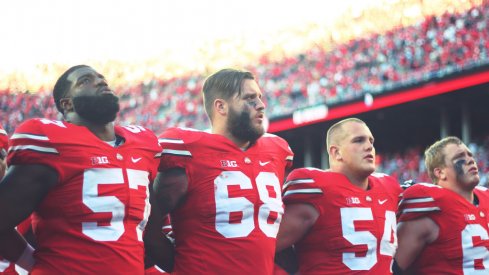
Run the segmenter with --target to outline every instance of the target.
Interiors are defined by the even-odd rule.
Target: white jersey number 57
[[[95,168],[85,170],[83,180],[82,201],[89,209],[95,213],[111,213],[112,215],[109,225],[100,225],[96,222],[82,222],[82,232],[87,236],[97,241],[115,241],[119,239],[125,231],[123,220],[125,215],[125,205],[115,196],[100,196],[98,189],[99,185],[114,184],[124,184],[123,168]],[[142,241],[142,232],[146,224],[150,209],[149,200],[149,192],[148,188],[149,180],[147,171],[128,169],[126,170],[128,181],[129,189],[138,189],[138,186],[146,186],[145,210],[141,215],[141,220],[139,224],[136,228],[136,232],[139,240]]]

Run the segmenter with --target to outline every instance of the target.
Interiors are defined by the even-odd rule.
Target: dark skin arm
[[[299,267],[298,262],[297,256],[293,247],[289,247],[289,248],[283,250],[275,254],[275,263],[286,271],[290,274],[294,274],[299,271],[298,270]]]
[[[168,272],[173,271],[174,259],[174,249],[173,245],[163,234],[162,229],[164,222],[164,218],[173,210],[177,207],[180,202],[184,199],[187,192],[188,185],[188,181],[185,169],[181,168],[174,168],[159,172],[154,182],[153,187],[150,193],[152,208],[150,216],[147,223],[144,238],[145,246],[147,257],[147,265],[153,263]]]
[[[309,231],[315,223],[319,216],[319,212],[310,204],[291,204],[286,206],[284,215],[280,225],[280,228],[277,237],[277,242],[276,247],[277,253],[291,246],[297,242],[305,236]]]
[[[0,183],[0,214],[0,254],[10,261],[15,262],[23,252],[27,244],[25,240],[17,231],[15,227],[32,213],[47,194],[54,187],[58,181],[58,173],[53,169],[44,165],[12,165],[8,170],[6,175]]]
[[[426,246],[435,241],[438,237],[439,231],[439,227],[434,221],[427,217],[423,217],[410,221],[399,223],[397,228],[398,242],[398,247],[395,255],[395,259],[399,267],[404,270],[403,274],[413,274],[409,269],[419,255]]]
[[[143,239],[144,241],[146,255],[145,256],[145,268],[148,268],[156,264],[159,267],[168,272],[173,271],[174,261],[174,244],[166,237],[162,231],[162,229],[164,222],[164,217],[158,207],[153,200],[150,216],[147,223]]]
[[[285,213],[281,222],[279,231],[277,237],[275,263],[283,268],[290,273],[295,273],[298,269],[298,263],[295,252],[291,246],[304,237],[309,231],[315,223],[320,214],[311,204],[291,204],[286,206]]]
[[[163,216],[165,216],[175,209],[180,202],[184,199],[187,192],[188,186],[188,181],[185,169],[181,168],[174,168],[159,172],[154,182],[153,189],[156,201],[160,209]]]

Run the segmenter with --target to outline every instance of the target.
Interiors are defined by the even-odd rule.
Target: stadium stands
[[[484,1],[479,5],[460,13],[446,13],[436,16],[429,16],[413,25],[401,27],[385,32],[351,40],[327,50],[319,46],[314,47],[301,54],[275,61],[263,55],[258,64],[246,67],[256,74],[265,92],[268,114],[271,119],[290,114],[296,109],[323,102],[329,105],[333,105],[362,98],[365,93],[379,94],[472,70],[489,65],[489,2]],[[171,126],[193,127],[203,129],[208,128],[208,122],[202,107],[200,91],[205,76],[196,74],[167,80],[151,79],[131,86],[127,85],[117,88],[122,107],[119,123],[124,124],[141,124],[159,133],[165,128]],[[0,91],[0,122],[8,133],[12,133],[16,126],[25,119],[42,116],[55,119],[58,115],[51,100],[50,91],[28,92],[20,93],[9,90]],[[424,181],[428,180],[424,171],[420,171],[421,148],[414,148],[403,154],[384,156],[380,168],[385,172],[395,173],[401,180],[413,178]],[[481,169],[486,184],[488,170],[486,146],[472,145],[482,157]]]

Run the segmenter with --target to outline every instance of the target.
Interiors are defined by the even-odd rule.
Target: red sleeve
[[[268,138],[274,142],[284,153],[285,169],[289,169],[292,167],[293,163],[294,154],[286,140],[280,137],[273,134],[266,133],[263,138]]]
[[[288,275],[289,273],[282,268],[276,264],[275,263],[274,268],[273,275]]]
[[[283,150],[285,153],[285,155],[286,169],[290,169],[292,167],[293,163],[294,154],[289,145],[283,138],[277,136],[279,145]]]
[[[8,147],[8,136],[6,131],[0,126],[0,149],[3,148],[7,153]]]
[[[292,171],[288,176],[285,184],[283,190],[283,200],[285,204],[304,203],[310,204],[314,206],[319,212],[320,210],[319,202],[324,196],[323,190],[316,178],[310,173],[315,169],[307,168],[300,168]]]
[[[31,217],[29,216],[28,218],[23,221],[18,225],[17,226],[17,231],[21,234],[23,235],[27,233],[31,227]]]
[[[61,169],[63,162],[60,157],[61,153],[55,141],[51,140],[48,134],[50,131],[55,130],[48,127],[62,127],[67,128],[59,121],[54,121],[42,119],[32,119],[25,122],[19,126],[11,137],[7,161],[8,165],[27,164],[43,164],[52,167],[57,171],[61,178],[63,178],[63,169]]]
[[[162,148],[162,152],[161,159],[159,167],[159,172],[167,169],[176,167],[185,168],[187,163],[191,160],[192,154],[189,148],[189,137],[193,133],[190,131],[185,131],[188,133],[184,133],[182,129],[178,128],[170,128],[160,135],[158,140]],[[184,139],[184,134],[188,135]]]
[[[286,169],[288,169],[292,168],[293,164],[293,162],[294,154],[287,142],[286,157],[285,159],[286,163]]]
[[[437,192],[436,188],[442,188],[432,184],[419,183],[412,186],[405,190],[402,196],[402,199],[399,205],[398,214],[400,222],[412,220],[422,217],[432,215],[433,213],[437,213],[441,211],[440,203],[436,199],[433,192]]]

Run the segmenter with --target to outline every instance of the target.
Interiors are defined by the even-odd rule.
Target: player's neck
[[[108,123],[110,124],[102,125],[85,125],[92,133],[102,140],[107,141],[111,141],[115,139],[116,139],[113,123]]]
[[[112,122],[105,124],[95,124],[83,119],[79,117],[71,117],[70,119],[66,119],[67,121],[71,123],[79,126],[83,126],[89,129],[93,134],[99,138],[104,141],[112,141],[116,138],[115,133],[114,127],[114,123]]]
[[[469,191],[468,191],[463,190],[463,191],[459,192],[461,191],[457,192],[460,195],[472,204],[474,203],[474,195],[473,190]]]
[[[221,135],[225,137],[232,142],[238,147],[242,149],[243,151],[249,148],[251,144],[251,142],[250,141],[242,140],[237,138],[232,134],[228,131],[224,129],[216,127],[213,127],[212,129],[212,133],[215,134]]]
[[[332,168],[331,170],[342,174],[346,176],[352,184],[364,190],[368,190],[369,189],[368,178],[368,174],[367,176],[363,175],[358,175],[350,171],[342,169],[336,169]]]
[[[361,177],[357,178],[353,177],[348,177],[351,183],[356,186],[364,190],[368,190],[369,189],[368,178]]]
[[[225,137],[232,141],[234,144],[242,150],[244,151],[248,149],[250,146],[251,142],[249,141],[243,141],[234,137],[233,135],[229,134],[230,135],[225,135]]]

